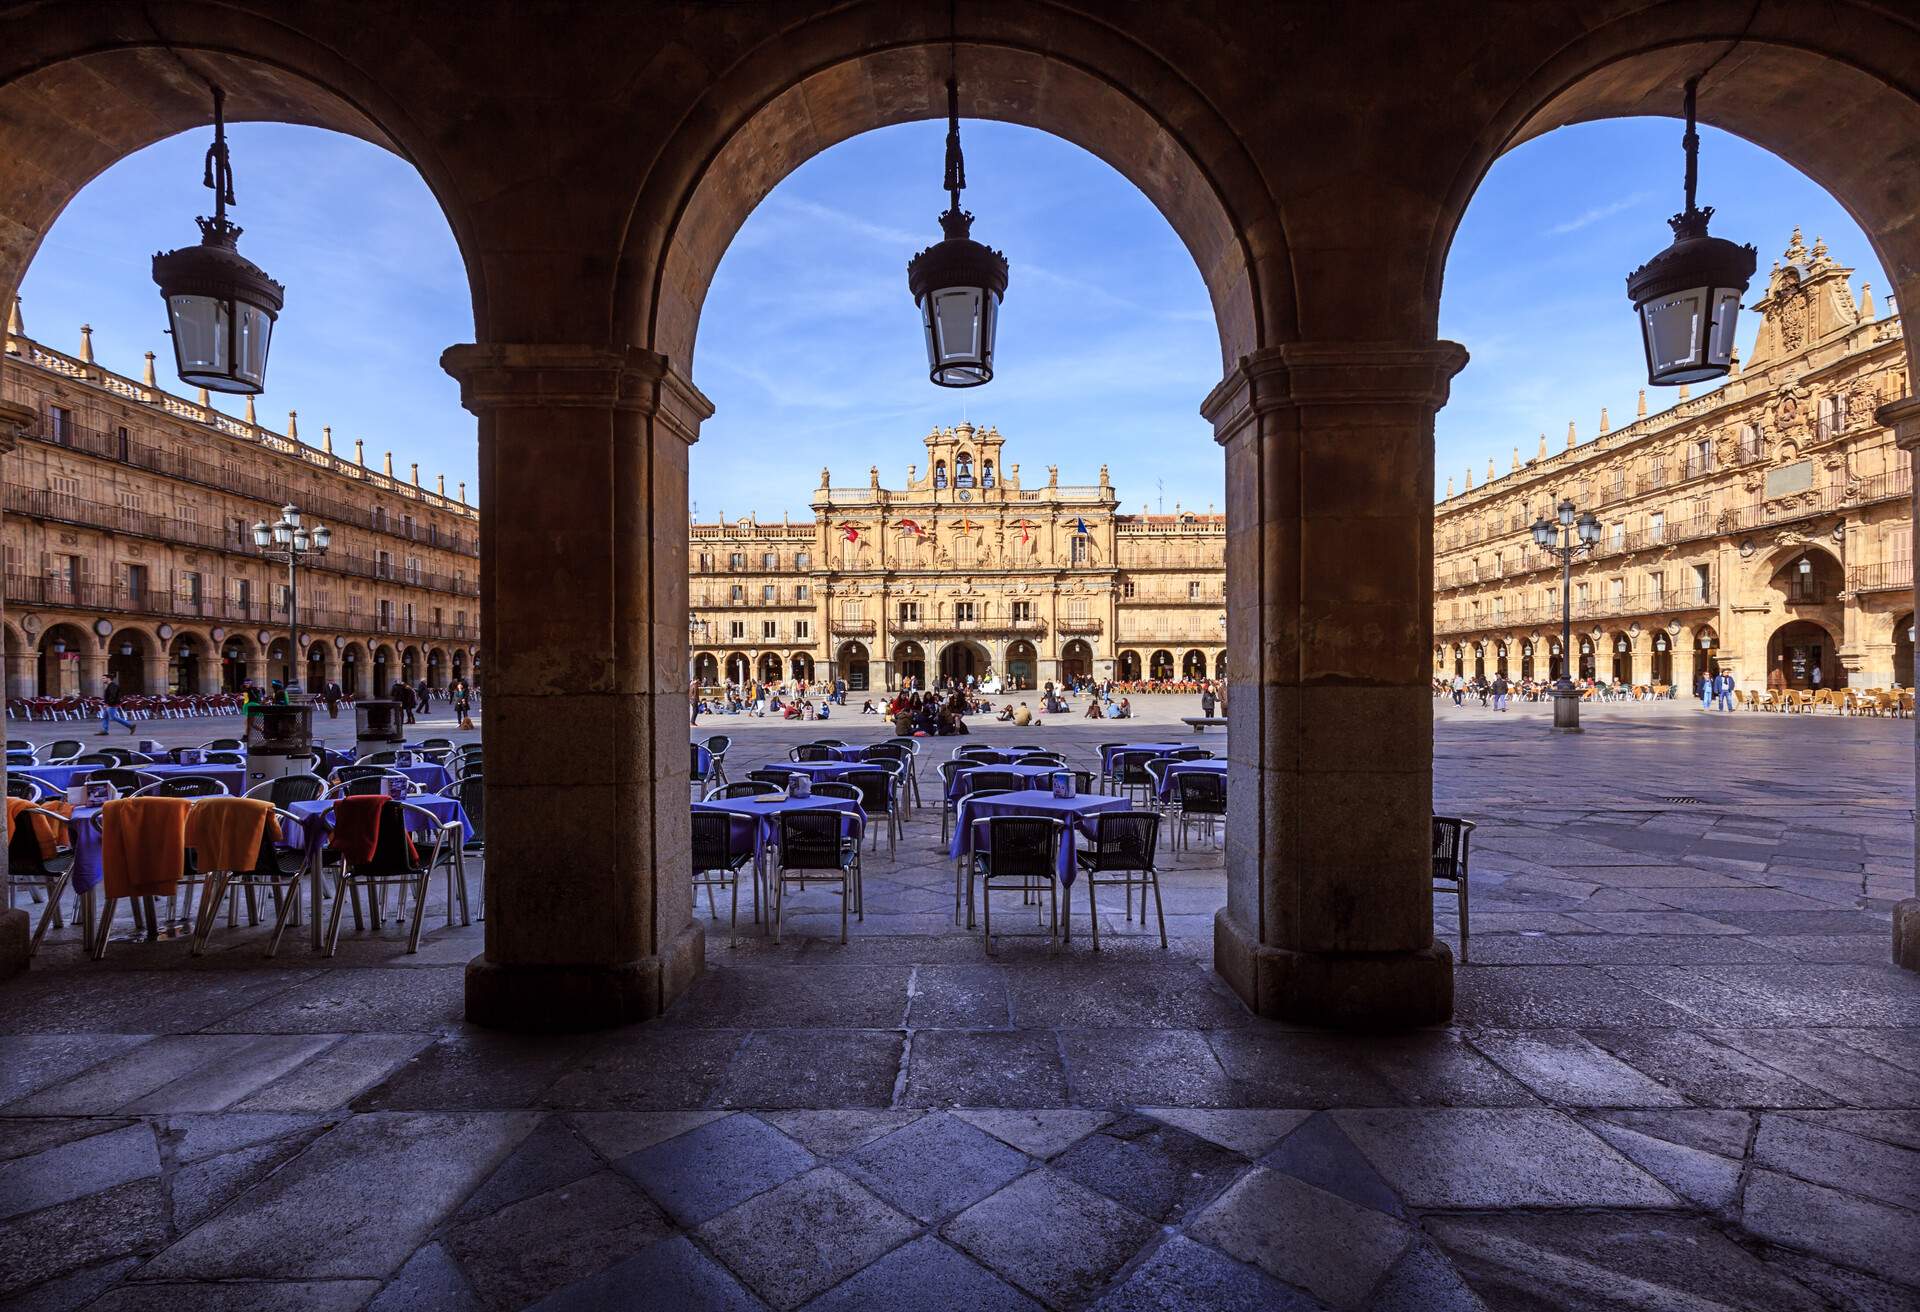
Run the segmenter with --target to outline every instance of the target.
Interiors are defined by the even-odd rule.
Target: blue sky
[[[716,274],[704,312],[693,377],[718,407],[693,455],[690,493],[701,516],[802,513],[824,463],[839,483],[864,485],[869,464],[897,486],[930,426],[966,419],[999,425],[1026,480],[1057,462],[1063,482],[1089,482],[1106,462],[1125,505],[1204,506],[1222,501],[1222,459],[1196,409],[1219,375],[1218,346],[1204,287],[1184,247],[1144,196],[1105,164],[1061,140],[1010,125],[969,121],[963,128],[976,237],[1007,252],[1012,268],[994,383],[961,393],[930,385],[904,263],[936,235],[944,125],[931,121],[869,132],[813,159],[783,182],[748,218]],[[1438,482],[1533,454],[1540,432],[1559,450],[1570,418],[1590,438],[1604,404],[1616,424],[1629,421],[1645,372],[1623,276],[1669,240],[1664,219],[1679,206],[1678,122],[1630,120],[1567,128],[1517,148],[1490,171],[1459,230],[1448,266],[1441,329],[1473,354],[1436,426]],[[385,451],[454,482],[474,480],[474,425],[437,362],[443,347],[474,335],[459,253],[431,195],[407,164],[361,141],[306,128],[244,123],[231,129],[245,252],[289,287],[258,417],[277,429],[294,408],[308,442],[331,423],[338,452],[365,437],[371,464]],[[22,287],[28,334],[70,351],[88,321],[103,365],[137,377],[143,350],[157,351],[164,386],[171,358],[148,262],[153,251],[188,243],[210,196],[199,184],[204,130],[161,143],[112,167],[77,197],[45,241]],[[1719,209],[1714,231],[1760,247],[1762,277],[1797,222],[1886,294],[1864,238],[1834,200],[1780,160],[1725,134],[1704,128],[1701,198]]]

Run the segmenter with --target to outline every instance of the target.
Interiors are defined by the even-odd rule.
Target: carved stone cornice
[[[566,344],[530,343],[482,343],[454,345],[442,353],[441,366],[460,383],[462,405],[477,416],[499,409],[610,408],[657,417],[690,444],[697,439],[700,424],[714,413],[714,406],[666,356],[634,346],[621,350]]]
[[[1920,448],[1920,397],[1910,396],[1884,404],[1873,413],[1876,424],[1893,429],[1896,445],[1910,451]]]
[[[1257,417],[1282,409],[1326,406],[1415,407],[1430,414],[1445,404],[1451,378],[1467,363],[1467,351],[1456,342],[1440,341],[1418,344],[1386,342],[1288,342],[1246,355],[1202,403],[1201,415],[1214,425],[1217,440],[1225,444]]]
[[[9,401],[0,400],[0,454],[12,452],[16,447],[20,435],[38,421],[38,413],[32,407]]]

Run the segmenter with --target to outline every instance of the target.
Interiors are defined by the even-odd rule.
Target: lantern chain
[[[215,83],[211,88],[214,102],[214,139],[205,156],[203,184],[215,192],[216,204],[213,225],[216,230],[224,230],[228,225],[225,207],[236,203],[233,193],[233,175],[224,129],[224,90]]]

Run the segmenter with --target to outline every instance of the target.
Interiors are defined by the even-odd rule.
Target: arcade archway
[[[1032,642],[1019,640],[1008,645],[1004,681],[1008,688],[1016,690],[1031,689],[1037,687],[1037,655]]]
[[[1806,620],[1797,620],[1781,626],[1768,638],[1768,687],[1781,686],[1794,690],[1841,687],[1845,685],[1844,670],[1839,663],[1836,644],[1831,633],[1821,624]]]
[[[1076,639],[1067,643],[1061,650],[1060,667],[1063,680],[1073,683],[1091,680],[1093,672],[1093,653],[1090,645],[1084,640]]]
[[[835,659],[839,677],[845,680],[850,691],[869,691],[869,665],[867,648],[862,643],[850,641],[842,644]]]
[[[924,650],[918,642],[906,641],[898,644],[894,651],[894,679],[899,686],[922,688],[926,686],[926,663]]]
[[[942,680],[963,683],[987,679],[991,668],[988,653],[978,644],[965,640],[947,643],[941,650],[939,657],[939,676]]]

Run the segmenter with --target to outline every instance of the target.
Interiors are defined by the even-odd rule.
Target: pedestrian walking
[[[1508,708],[1508,700],[1510,692],[1510,684],[1504,674],[1496,674],[1491,686],[1492,702],[1494,711],[1504,713]]]
[[[334,680],[329,680],[326,684],[322,695],[330,718],[337,719],[339,707],[343,694],[340,684]]]
[[[102,727],[98,736],[108,736],[112,723],[117,722],[124,725],[132,735],[136,732],[132,721],[119,710],[123,700],[123,693],[120,685],[115,677],[110,675],[102,691],[101,721]]]
[[[421,714],[426,714],[430,711],[431,699],[431,689],[424,677],[418,681],[415,689],[417,698],[418,709]]]
[[[415,712],[415,695],[412,688],[403,680],[396,680],[391,687],[390,692],[391,698],[401,706],[404,718],[403,723],[412,724],[417,722]]]
[[[1733,675],[1727,671],[1723,671],[1716,680],[1717,688],[1717,709],[1730,712],[1734,710],[1733,697],[1735,682]]]
[[[1217,704],[1214,692],[1210,683],[1203,687],[1200,703],[1203,717],[1214,718]]]

